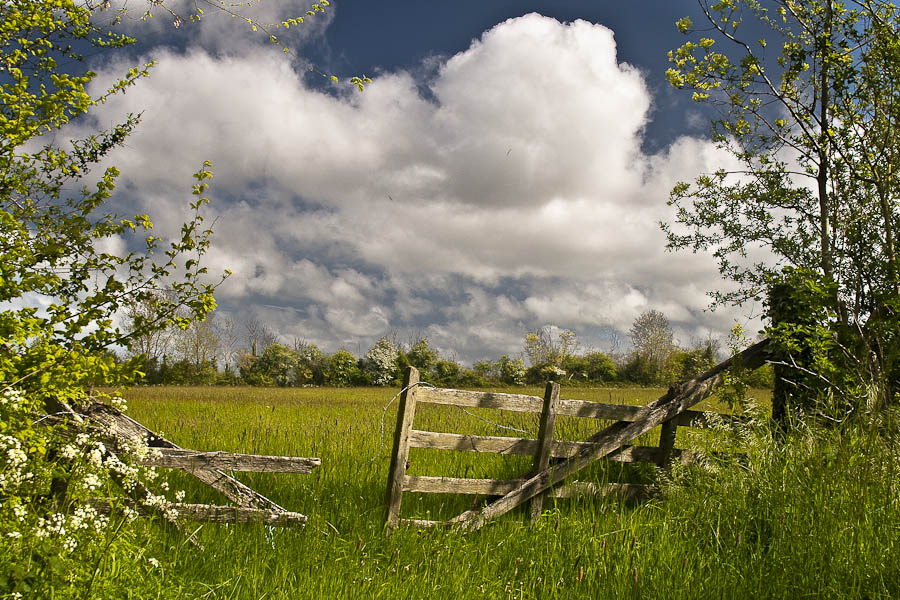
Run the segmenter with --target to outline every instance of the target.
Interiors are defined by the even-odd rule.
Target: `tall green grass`
[[[136,589],[136,596],[210,598],[607,598],[801,597],[884,598],[900,596],[900,506],[897,451],[892,426],[854,425],[826,429],[803,427],[785,440],[773,440],[764,425],[733,430],[724,426],[712,435],[679,430],[679,444],[704,450],[709,458],[701,464],[675,468],[660,479],[652,466],[611,470],[598,466],[578,479],[660,481],[656,498],[641,504],[625,504],[617,500],[575,499],[545,501],[543,518],[533,526],[517,511],[468,536],[442,529],[399,528],[389,539],[383,535],[384,497],[396,406],[381,411],[397,390],[357,389],[140,388],[128,393],[131,415],[186,448],[322,457],[322,467],[311,475],[240,474],[240,478],[285,507],[310,515],[305,530],[271,529],[254,525],[203,525],[197,535],[205,551],[188,545],[183,534],[158,522],[143,522],[138,533],[146,539],[146,553],[162,562],[156,577]],[[528,469],[528,458],[413,449],[410,473],[478,477],[517,477]],[[416,428],[513,436],[492,422],[536,433],[537,416],[472,410],[473,417],[457,408],[419,405]],[[472,506],[472,497],[405,494],[402,514],[443,519]],[[634,403],[655,399],[663,390],[564,390],[563,397]],[[597,430],[597,421],[561,418],[558,437],[580,439]],[[189,501],[222,502],[221,497],[172,472],[171,486],[186,489]],[[656,444],[658,433],[652,432],[638,443]]]

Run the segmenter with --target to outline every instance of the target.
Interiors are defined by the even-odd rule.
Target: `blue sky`
[[[575,330],[582,349],[627,349],[629,326],[640,313],[651,308],[668,314],[680,343],[724,334],[735,321],[754,327],[747,308],[707,312],[707,291],[722,285],[710,256],[666,253],[658,222],[673,218],[665,202],[673,184],[733,163],[709,142],[707,117],[686,97],[665,85],[666,51],[681,42],[673,21],[697,10],[693,2],[368,2],[335,0],[326,12],[279,36],[293,52],[285,55],[241,22],[207,10],[202,22],[173,27],[171,16],[157,11],[151,22],[125,21],[141,43],[129,59],[98,65],[100,87],[136,61],[157,60],[151,76],[77,125],[86,132],[109,125],[128,112],[143,112],[142,126],[111,159],[123,172],[113,206],[120,212],[150,212],[162,234],[175,235],[185,215],[191,175],[206,159],[214,164],[211,214],[217,234],[208,260],[211,271],[233,270],[217,295],[221,316],[266,323],[286,344],[301,338],[331,352],[341,347],[362,353],[384,334],[402,341],[424,334],[445,356],[466,362],[520,353],[525,332],[546,325]],[[253,13],[263,23],[303,13],[304,4],[264,2]],[[362,94],[351,89],[346,79],[363,73],[374,79]],[[342,78],[338,85],[306,70],[307,65]]]

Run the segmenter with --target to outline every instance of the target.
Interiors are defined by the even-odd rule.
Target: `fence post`
[[[404,377],[402,392],[400,396],[388,479],[386,523],[388,534],[398,524],[409,451],[409,437],[414,418],[419,378],[419,372],[415,367],[409,366]]]
[[[659,447],[660,452],[658,465],[663,468],[670,462],[675,444],[677,431],[677,416],[661,424]]]
[[[560,384],[553,382],[548,382],[545,389],[544,400],[539,426],[538,441],[538,448],[534,458],[532,474],[540,473],[548,468],[552,452],[553,434],[559,399]],[[537,495],[531,500],[531,518],[534,522],[540,517],[544,497],[550,492],[549,490]]]

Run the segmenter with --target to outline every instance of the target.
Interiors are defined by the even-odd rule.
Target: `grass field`
[[[896,443],[868,428],[806,431],[775,445],[762,428],[717,432],[715,440],[680,427],[678,447],[742,448],[745,458],[716,460],[703,467],[677,468],[651,501],[628,506],[616,500],[574,499],[545,501],[543,517],[532,526],[520,509],[467,536],[448,530],[401,528],[388,538],[383,535],[384,500],[396,405],[382,411],[397,389],[136,388],[127,394],[131,415],[185,448],[320,457],[323,465],[311,475],[244,474],[239,477],[286,508],[310,515],[305,529],[270,529],[254,525],[203,525],[198,534],[204,552],[187,544],[182,534],[155,521],[142,526],[147,555],[161,562],[154,594],[163,597],[244,598],[569,598],[841,597],[870,598],[900,596],[900,505]],[[528,458],[412,449],[410,474],[506,478],[520,476],[529,466]],[[420,405],[415,426],[430,430],[509,435],[494,423],[537,433],[537,416],[486,411],[467,414],[457,408]],[[445,519],[473,506],[471,496],[405,494],[403,516]],[[646,403],[664,390],[563,388],[563,397],[611,402]],[[650,482],[658,480],[655,466],[641,465],[623,469],[594,468],[579,478],[601,482],[619,480]],[[596,420],[559,418],[557,438],[582,439],[598,428]],[[222,502],[214,494],[174,472],[169,478],[173,489],[186,489],[187,501]],[[653,431],[638,443],[654,446],[659,434]],[[724,409],[711,400],[704,408]],[[523,390],[541,396],[541,389]]]

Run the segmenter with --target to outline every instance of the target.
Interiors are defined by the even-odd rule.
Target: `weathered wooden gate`
[[[705,414],[687,409],[710,395],[732,365],[738,363],[744,368],[755,369],[764,363],[768,340],[764,340],[709,370],[698,378],[672,386],[665,395],[647,406],[630,406],[560,399],[558,383],[548,383],[543,397],[434,388],[418,385],[418,371],[411,367],[407,372],[399,405],[388,481],[386,522],[389,531],[402,522],[422,526],[459,524],[463,529],[473,529],[531,499],[532,518],[540,514],[542,499],[548,494],[565,497],[581,494],[622,494],[633,497],[641,495],[641,486],[614,483],[603,487],[581,482],[555,487],[568,477],[602,458],[624,462],[650,462],[662,465],[677,457],[687,457],[686,453],[674,447],[678,426],[701,426],[706,423]],[[488,408],[541,414],[538,439],[442,433],[413,429],[417,403],[442,404],[476,408]],[[474,479],[406,475],[409,448],[421,448],[528,455],[534,456],[531,471],[526,477],[516,480]],[[403,493],[407,491],[429,493],[483,494],[502,497],[479,510],[467,511],[447,521],[399,518]],[[581,442],[554,440],[553,433],[557,414],[616,421],[611,425]],[[661,424],[659,447],[629,446],[630,442]]]

